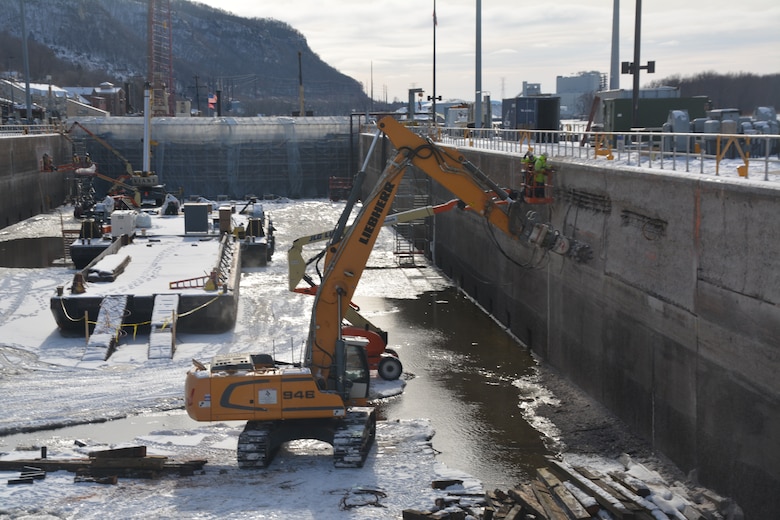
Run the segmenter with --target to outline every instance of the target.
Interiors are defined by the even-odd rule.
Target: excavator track
[[[376,418],[374,409],[370,407],[355,407],[348,411],[345,418],[341,421],[334,434],[334,439],[332,444],[334,452],[334,466],[338,468],[357,468],[362,467],[373,443],[376,433]]]
[[[237,460],[239,468],[244,469],[264,468],[269,465],[276,451],[272,449],[270,436],[274,426],[274,422],[254,421],[249,421],[246,425],[244,430],[239,436],[237,450]]]
[[[237,462],[240,469],[264,469],[270,464],[283,441],[304,438],[314,438],[330,443],[333,448],[333,463],[336,468],[358,468],[363,466],[376,436],[376,417],[373,407],[356,407],[348,410],[344,418],[338,419],[306,421],[294,421],[289,423],[272,421],[249,421],[238,438],[237,453]]]

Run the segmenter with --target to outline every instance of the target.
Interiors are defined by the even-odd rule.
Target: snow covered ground
[[[298,441],[280,452],[269,468],[259,472],[238,470],[235,460],[235,445],[244,423],[195,423],[181,411],[184,376],[193,358],[206,361],[215,354],[236,351],[274,351],[278,359],[298,358],[306,335],[312,298],[288,292],[286,252],[292,240],[320,229],[331,229],[344,205],[322,201],[273,202],[265,206],[277,228],[277,252],[268,267],[249,269],[242,276],[238,323],[232,332],[214,335],[179,335],[173,360],[147,360],[147,336],[121,338],[119,350],[106,361],[82,361],[84,337],[63,337],[57,329],[48,304],[58,285],[68,285],[74,272],[60,267],[37,269],[0,268],[0,434],[118,419],[138,414],[160,426],[120,442],[90,439],[89,426],[76,437],[43,430],[27,437],[20,447],[17,437],[0,437],[0,459],[36,458],[40,453],[38,446],[46,445],[49,458],[83,457],[89,451],[108,446],[146,445],[150,455],[164,455],[175,461],[207,459],[203,474],[186,477],[164,477],[158,480],[120,479],[116,486],[74,482],[74,474],[60,470],[31,485],[0,486],[0,518],[139,518],[399,518],[404,508],[429,508],[445,492],[432,489],[431,482],[438,478],[464,478],[464,488],[480,494],[481,483],[437,462],[431,442],[434,432],[426,419],[378,422],[377,441],[362,469],[333,469],[330,446],[314,441]],[[431,268],[422,276],[409,277],[407,270],[368,269],[357,291],[409,299],[424,291],[447,285]],[[0,239],[59,235],[59,214],[36,217],[3,231]],[[383,230],[369,266],[393,266],[391,231]],[[373,391],[381,397],[402,393],[403,380],[387,382],[374,378]],[[19,472],[0,472],[1,479],[16,478]],[[85,447],[76,447],[75,440],[86,442]]]

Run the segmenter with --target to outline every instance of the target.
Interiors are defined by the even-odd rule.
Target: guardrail
[[[60,133],[63,128],[61,124],[44,124],[24,125],[6,124],[4,125],[0,125],[0,136],[10,136],[36,134],[51,134]]]
[[[722,134],[645,131],[617,132],[597,132],[574,129],[557,131],[455,128],[443,127],[437,128],[420,126],[411,128],[420,134],[445,144],[523,155],[530,150],[536,155],[544,154],[548,157],[571,157],[581,159],[616,161],[627,165],[720,175],[722,166],[734,167],[740,177],[761,177],[768,182],[771,173],[780,175],[780,135],[760,134]]]

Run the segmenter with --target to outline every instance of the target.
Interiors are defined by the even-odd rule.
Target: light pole
[[[433,124],[435,127],[437,124],[436,103],[436,99],[441,100],[441,96],[436,97],[436,29],[437,25],[436,4],[436,0],[433,0],[433,75],[432,96],[428,96],[427,99],[432,102],[431,112]]]
[[[646,66],[640,66],[641,20],[641,9],[642,4],[641,0],[636,0],[635,29],[634,54],[634,60],[632,63],[628,62],[622,62],[621,67],[621,72],[625,74],[633,74],[632,101],[632,128],[638,128],[639,89],[639,81],[640,69],[644,69],[653,74],[655,70],[655,62],[650,60]]]

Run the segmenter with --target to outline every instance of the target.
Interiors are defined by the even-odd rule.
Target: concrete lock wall
[[[537,354],[613,413],[686,472],[695,471],[701,483],[735,499],[749,518],[769,518],[780,508],[780,381],[780,251],[779,188],[768,183],[684,173],[643,170],[621,171],[613,167],[554,160],[555,203],[535,208],[541,221],[550,220],[558,230],[592,246],[595,258],[583,265],[555,254],[544,255],[488,229],[484,221],[470,212],[454,211],[435,216],[434,262],[453,280]],[[500,186],[520,188],[520,157],[470,150],[459,150]],[[386,143],[371,164],[368,186],[372,186],[391,152]],[[433,203],[451,200],[452,194],[438,186],[432,188]]]
[[[3,136],[0,140],[0,227],[8,226],[38,214],[46,212],[62,204],[67,196],[67,172],[41,172],[41,163],[44,153],[48,153],[52,158],[55,165],[70,163],[71,145],[63,136],[56,134],[42,135]]]

